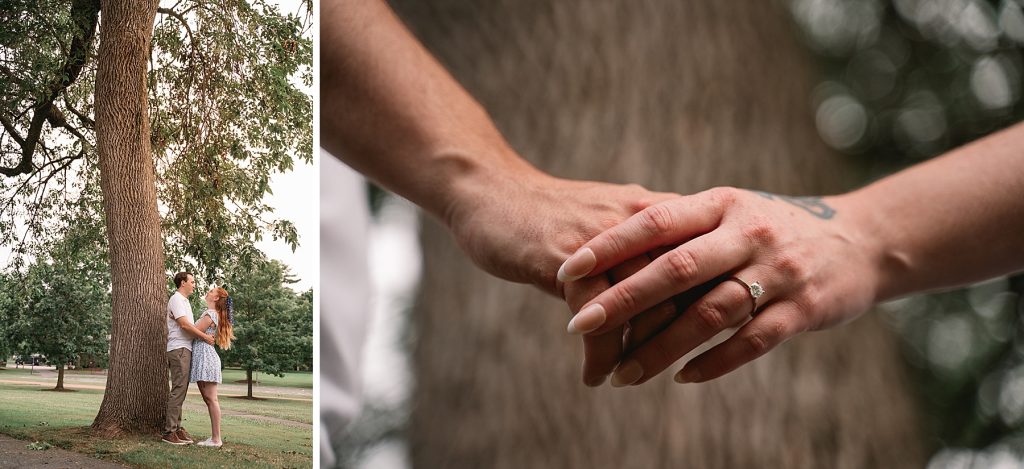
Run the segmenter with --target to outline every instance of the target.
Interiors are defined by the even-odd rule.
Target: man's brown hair
[[[180,288],[181,284],[185,281],[186,281],[189,275],[191,275],[190,273],[182,271],[184,272],[182,272],[177,273],[174,277],[174,281],[176,288]]]

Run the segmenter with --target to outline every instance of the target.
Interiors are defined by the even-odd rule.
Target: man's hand
[[[679,195],[651,192],[639,186],[559,179],[533,170],[515,174],[490,172],[460,183],[459,194],[444,212],[443,218],[460,246],[479,267],[498,277],[515,282],[532,284],[561,298],[565,297],[561,283],[555,278],[558,267],[567,257],[591,238],[649,206]]]
[[[646,255],[641,255],[608,271],[609,276],[599,276],[563,288],[563,283],[556,278],[557,267],[573,252],[594,236],[653,204],[679,196],[675,194],[655,193],[636,185],[623,185],[554,178],[529,167],[520,172],[482,173],[462,180],[454,192],[456,196],[442,216],[461,247],[479,267],[503,279],[532,284],[567,301],[573,314],[614,282],[623,279],[647,265],[650,261]],[[606,334],[583,336],[586,359],[583,368],[583,382],[591,386],[600,385],[618,364],[623,352],[622,327]],[[639,317],[640,321],[664,323],[656,319],[669,310],[669,317],[674,317],[675,307],[670,303]]]

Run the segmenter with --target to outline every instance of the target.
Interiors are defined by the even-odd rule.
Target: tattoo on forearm
[[[821,197],[797,197],[774,194],[760,191],[752,191],[770,200],[780,200],[802,209],[814,216],[818,218],[827,220],[832,218],[836,212],[835,210],[824,202]]]

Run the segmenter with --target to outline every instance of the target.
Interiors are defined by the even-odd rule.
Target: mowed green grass
[[[253,375],[258,383],[254,383],[254,389],[258,389],[259,386],[268,386],[285,387],[304,388],[313,389],[313,377],[311,372],[287,372],[283,378],[260,372]],[[222,373],[223,383],[238,384],[243,385],[246,378],[246,374],[244,370],[239,369],[225,368]]]
[[[225,415],[222,419],[222,433],[225,444],[219,451],[195,446],[177,447],[159,441],[158,435],[128,437],[108,440],[93,437],[88,430],[102,399],[102,390],[80,390],[76,392],[52,392],[38,386],[0,383],[0,432],[31,442],[42,441],[100,458],[142,467],[180,467],[211,468],[247,466],[253,468],[292,467],[312,467],[312,403],[308,401],[273,399],[257,401],[227,398],[221,399],[221,406],[225,413],[240,412],[248,416]],[[209,420],[201,396],[192,388],[189,394],[183,414],[183,424],[198,441],[209,436]]]

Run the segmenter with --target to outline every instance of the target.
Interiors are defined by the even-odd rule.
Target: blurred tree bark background
[[[512,284],[481,273],[463,256],[441,225],[426,220],[422,235],[425,271],[414,319],[418,342],[413,358],[417,379],[409,438],[415,467],[839,467],[920,467],[929,453],[920,432],[917,411],[896,338],[873,313],[832,331],[803,335],[744,368],[706,385],[677,385],[668,372],[639,388],[586,388],[579,380],[581,349],[578,339],[563,333],[569,310],[563,303],[529,287]],[[837,193],[862,180],[864,167],[826,147],[815,130],[810,94],[816,82],[811,61],[782,2],[709,2],[603,1],[518,2],[510,0],[399,0],[391,3],[420,39],[484,105],[513,146],[538,167],[560,177],[639,183],[655,190],[689,193],[724,184],[796,195]]]

